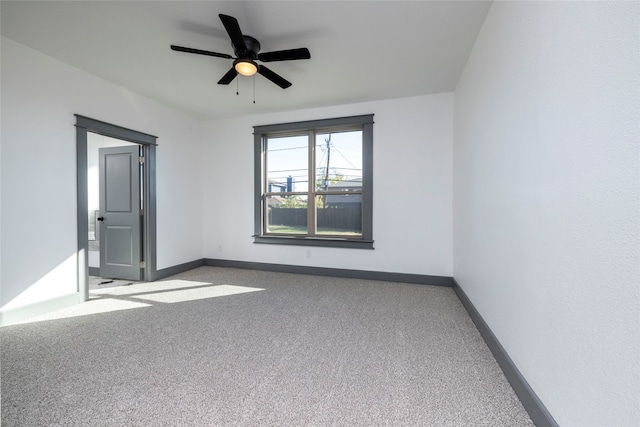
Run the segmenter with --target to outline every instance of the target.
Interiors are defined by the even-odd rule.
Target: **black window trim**
[[[373,205],[372,201],[373,189],[373,114],[363,115],[277,124],[254,126],[254,243],[326,247],[373,249],[373,236],[372,227]],[[266,235],[262,233],[263,223],[262,208],[263,210],[262,195],[263,153],[267,136],[276,134],[281,135],[303,131],[322,131],[336,129],[342,130],[354,126],[362,129],[363,135],[363,186],[362,207],[363,211],[362,226],[362,236],[357,238],[338,238],[334,237]]]

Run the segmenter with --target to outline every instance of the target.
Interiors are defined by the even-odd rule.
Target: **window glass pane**
[[[267,142],[266,163],[267,192],[304,192],[308,191],[308,135],[302,135],[300,136],[278,137],[270,137]]]
[[[317,202],[317,234],[334,235],[344,235],[349,236],[362,235],[362,194],[355,194],[347,190],[342,194],[338,195],[334,194],[329,194],[316,197],[323,202]]]
[[[307,196],[266,196],[268,214],[267,221],[267,232],[272,233],[299,234],[307,234]]]
[[[316,191],[343,191],[343,187],[357,187],[362,188],[363,155],[362,140],[362,130],[332,133],[317,133],[316,138],[316,160],[315,164],[316,186]]]

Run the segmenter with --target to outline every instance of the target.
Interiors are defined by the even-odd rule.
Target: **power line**
[[[267,150],[268,154],[270,152],[283,151],[301,149],[308,149],[308,147],[306,146],[302,146],[300,147],[294,147],[282,148],[274,149],[268,148]]]
[[[267,173],[273,173],[286,172],[290,172],[305,171],[309,169],[307,168],[301,168],[299,169],[295,169],[277,170],[267,170]]]
[[[343,157],[345,161],[351,165],[355,169],[357,169],[357,167],[343,154],[336,148],[334,146],[335,151]]]

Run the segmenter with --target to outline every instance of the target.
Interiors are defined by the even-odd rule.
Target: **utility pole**
[[[324,182],[323,181],[324,187],[324,191],[327,191],[329,183],[329,177],[330,155],[330,148],[331,134],[329,134],[329,136],[325,138],[325,140],[327,151],[327,157],[325,173]]]
[[[325,173],[324,181],[323,185],[325,193],[328,190],[329,180],[330,155],[330,151],[331,145],[330,146],[331,138],[331,134],[329,134],[328,137],[325,137],[325,141],[327,150],[327,157]],[[323,195],[323,208],[326,208],[326,195]]]

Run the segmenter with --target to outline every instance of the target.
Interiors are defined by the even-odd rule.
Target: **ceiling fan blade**
[[[231,55],[220,53],[185,47],[173,45],[171,45],[171,49],[175,51],[198,54],[203,55],[218,57],[228,59],[232,59],[233,57]]]
[[[228,85],[229,84],[234,80],[238,73],[237,72],[233,66],[218,82],[218,84],[224,85]]]
[[[222,14],[218,14],[230,38],[232,43],[236,50],[240,50],[244,51],[247,50],[243,35],[236,18]]]
[[[306,48],[300,48],[296,49],[292,49],[278,51],[268,52],[258,54],[258,58],[260,61],[267,62],[282,61],[293,60],[310,59],[310,51]]]
[[[293,84],[288,81],[263,65],[259,65],[258,73],[262,75],[266,78],[282,88],[285,89],[291,86]]]

